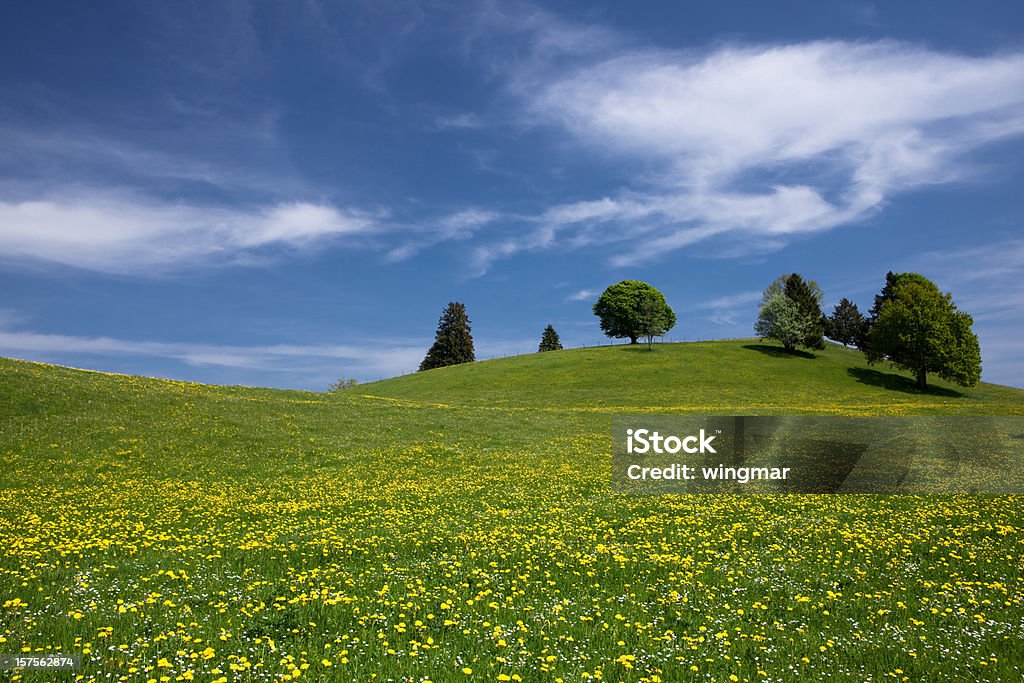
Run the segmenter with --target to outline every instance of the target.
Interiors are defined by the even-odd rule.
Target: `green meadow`
[[[860,353],[833,346],[812,355],[787,353],[755,339],[720,342],[605,347],[536,354],[443,368],[328,393],[198,385],[0,359],[0,654],[81,654],[78,672],[11,672],[11,680],[238,681],[819,681],[1022,680],[1024,665],[1024,514],[1016,496],[623,495],[611,492],[611,418],[617,414],[1024,415],[1024,391],[987,384],[964,390],[930,378],[932,389],[918,393],[907,375],[865,364]]]

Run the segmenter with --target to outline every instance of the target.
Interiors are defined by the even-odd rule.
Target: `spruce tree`
[[[558,334],[550,324],[544,329],[539,346],[538,352],[562,350],[562,346]]]
[[[475,361],[475,357],[470,324],[464,304],[457,302],[450,302],[440,318],[434,342],[419,367],[420,371]]]
[[[843,297],[834,308],[832,315],[827,319],[827,337],[846,346],[853,345],[862,348],[867,330],[867,322],[856,305]]]
[[[823,332],[823,316],[820,306],[822,295],[820,290],[815,283],[806,281],[797,272],[789,275],[785,282],[784,293],[795,304],[800,315],[806,325],[806,330],[800,344],[808,348],[817,349],[824,349]]]

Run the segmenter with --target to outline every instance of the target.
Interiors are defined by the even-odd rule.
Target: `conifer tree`
[[[562,350],[562,346],[558,334],[550,324],[544,329],[539,346],[538,352]]]
[[[459,302],[450,302],[440,318],[435,340],[419,367],[420,371],[475,361],[475,357],[470,325],[465,306]]]
[[[820,306],[822,294],[816,283],[804,280],[801,275],[792,272],[785,281],[784,294],[795,304],[801,318],[805,321],[806,329],[800,344],[810,349],[824,349],[823,335],[824,329],[822,312]]]
[[[867,330],[867,321],[860,312],[856,304],[851,302],[843,297],[834,308],[832,315],[827,320],[827,337],[846,346],[853,345],[862,348]]]
[[[764,291],[758,319],[755,323],[755,331],[760,337],[773,339],[782,343],[786,351],[795,351],[798,345],[814,349],[824,348],[823,334],[825,321],[819,305],[824,295],[816,282],[804,279],[799,274],[793,273],[781,276]]]

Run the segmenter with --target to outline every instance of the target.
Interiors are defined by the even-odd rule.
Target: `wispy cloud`
[[[472,112],[464,112],[459,114],[445,115],[438,116],[434,119],[433,128],[439,131],[452,129],[461,130],[482,128],[485,124],[477,114]]]
[[[587,289],[581,289],[565,297],[567,301],[580,301],[592,299],[594,297],[599,293],[595,290]]]
[[[702,310],[730,309],[745,306],[761,300],[763,292],[751,290],[723,296],[706,301],[700,302],[694,306],[695,309]]]
[[[87,176],[94,183],[101,179],[123,187],[189,187],[204,186],[208,189],[233,195],[279,196],[311,191],[307,184],[298,179],[277,139],[276,113],[272,112],[229,126],[219,122],[206,125],[213,130],[191,131],[184,137],[193,143],[189,151],[161,149],[157,143],[147,146],[96,130],[92,127],[73,123],[45,130],[27,125],[0,125],[0,142],[6,153],[0,161],[0,174],[10,177],[4,184],[7,190],[23,187],[37,192],[56,187],[79,183]],[[238,154],[233,160],[219,159],[200,144],[207,138],[217,139],[221,146],[230,145]],[[262,161],[273,160],[275,167],[272,172],[255,163],[258,158]]]
[[[762,296],[762,292],[750,290],[727,295],[696,303],[692,308],[697,311],[708,311],[703,318],[714,324],[723,327],[735,327],[744,322],[751,322],[751,317],[747,315],[745,309],[752,308],[752,304],[760,300]]]
[[[496,212],[471,207],[412,222],[393,220],[386,209],[368,210],[310,201],[281,202],[254,206],[243,205],[221,206],[163,200],[141,194],[77,188],[72,186],[36,199],[0,200],[0,261],[13,265],[47,262],[107,273],[141,275],[161,274],[207,266],[261,263],[286,251],[340,247],[382,250],[390,261],[405,259],[428,247],[448,240],[465,240],[500,217]]]
[[[0,256],[5,261],[41,260],[110,273],[144,273],[212,262],[235,262],[255,257],[260,249],[271,246],[298,248],[341,238],[355,239],[375,229],[379,217],[360,210],[306,202],[286,203],[256,208],[222,208],[166,202],[138,196],[84,193],[73,196],[12,202],[0,201]]]
[[[514,86],[530,123],[564,129],[586,148],[646,166],[645,188],[625,188],[602,198],[555,205],[534,218],[535,228],[526,234],[480,247],[475,254],[481,271],[492,261],[523,251],[627,243],[611,260],[616,266],[642,262],[714,238],[724,254],[779,249],[794,238],[862,221],[900,192],[923,185],[969,180],[980,173],[966,160],[969,153],[998,140],[1024,133],[1024,53],[1009,53],[977,58],[893,42],[860,43],[824,41],[785,45],[717,47],[709,51],[632,50],[562,69],[528,71],[529,87]]]
[[[934,279],[941,288],[952,291],[955,302],[981,322],[1007,321],[1019,326],[1024,334],[1024,321],[1019,314],[1024,307],[1024,239],[1008,239],[981,245],[972,245],[925,252],[907,260],[903,265],[908,270],[914,270]]]
[[[390,249],[387,255],[388,261],[400,261],[411,257],[422,250],[446,241],[469,239],[481,228],[499,219],[500,213],[478,208],[467,208],[418,223],[402,226],[402,230],[404,241],[399,245]]]

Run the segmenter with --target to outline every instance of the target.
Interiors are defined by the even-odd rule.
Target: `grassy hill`
[[[657,345],[652,353],[641,347],[615,346],[525,355],[434,370],[368,384],[332,394],[239,387],[222,387],[101,373],[0,359],[0,453],[7,458],[0,482],[75,469],[75,482],[105,471],[159,474],[184,477],[263,476],[285,472],[307,475],[311,468],[328,467],[354,452],[379,451],[428,441],[456,442],[475,452],[533,446],[558,437],[608,433],[611,413],[648,411],[723,414],[843,413],[848,414],[1024,414],[1024,390],[983,383],[972,389],[959,389],[937,380],[928,392],[917,392],[908,376],[883,368],[867,368],[860,353],[832,345],[814,355],[792,355],[753,340]]]
[[[0,611],[0,652],[82,654],[81,680],[190,680],[214,682],[275,680],[588,681],[1020,680],[1024,671],[1024,579],[1024,513],[1016,497],[824,496],[632,496],[611,492],[609,414],[620,411],[735,413],[1024,413],[1024,391],[991,385],[960,391],[941,384],[921,395],[898,373],[865,368],[858,353],[830,347],[813,358],[788,356],[754,341],[661,345],[652,353],[624,346],[529,355],[419,373],[331,394],[203,385],[107,374],[0,359]],[[23,672],[19,681],[53,681],[52,672]]]
[[[966,390],[930,376],[930,390],[920,393],[909,376],[882,366],[868,367],[861,352],[830,344],[822,352],[790,354],[777,346],[750,339],[659,345],[649,352],[644,345],[588,348],[504,358],[418,373],[356,387],[355,393],[461,406],[498,406],[571,409],[698,411],[747,414],[808,412],[872,414],[913,413],[969,413],[1024,414],[1024,390],[983,383]]]

